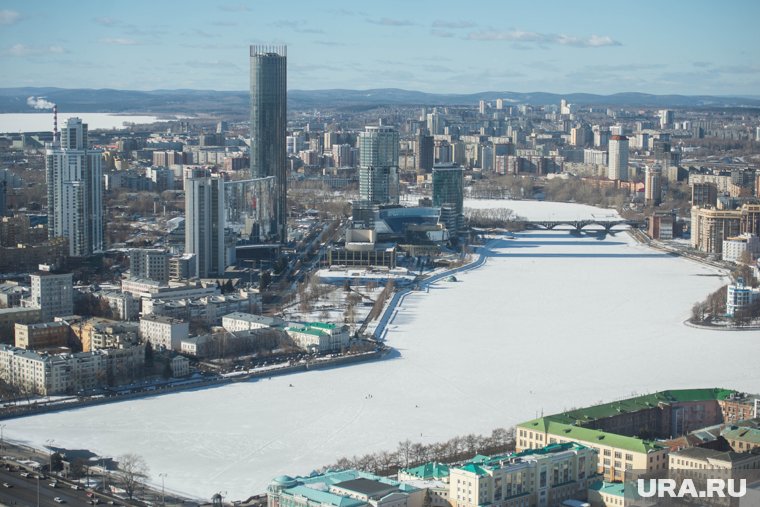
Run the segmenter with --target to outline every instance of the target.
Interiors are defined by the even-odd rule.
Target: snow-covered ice
[[[388,360],[186,392],[6,421],[5,437],[41,445],[53,437],[56,447],[87,448],[110,457],[131,451],[143,456],[150,466],[152,479],[159,484],[158,473],[167,473],[166,488],[205,498],[224,490],[232,500],[263,491],[269,480],[280,474],[303,474],[343,456],[396,448],[400,440],[431,442],[469,433],[486,433],[547,412],[669,388],[721,386],[760,392],[760,369],[756,368],[760,345],[756,332],[726,332],[695,329],[683,325],[693,303],[728,280],[714,269],[637,245],[624,231],[606,237],[576,236],[566,231],[535,231],[496,240],[485,267],[456,275],[460,282],[439,282],[426,293],[415,293],[406,298],[389,328],[387,340],[399,353]],[[564,204],[498,200],[482,207],[505,206],[526,217],[535,219],[615,216],[607,210]]]

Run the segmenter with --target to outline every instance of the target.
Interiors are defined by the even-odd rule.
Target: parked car
[[[65,499],[64,501],[61,497],[56,497],[52,500],[55,502],[60,504],[65,503]]]

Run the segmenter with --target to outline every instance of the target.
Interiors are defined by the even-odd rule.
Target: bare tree
[[[132,499],[135,491],[142,481],[147,478],[149,469],[147,464],[141,456],[135,454],[129,453],[118,457],[119,469],[117,475],[122,486],[129,498]]]

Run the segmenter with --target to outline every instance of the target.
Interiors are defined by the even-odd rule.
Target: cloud
[[[335,47],[342,46],[347,46],[348,44],[342,42],[332,41],[314,41],[314,44],[318,44],[319,45]]]
[[[62,54],[67,51],[61,46],[54,45],[42,47],[38,46],[29,46],[21,43],[17,43],[2,51],[2,54],[14,57],[22,57],[37,56],[51,54]]]
[[[386,26],[412,26],[416,24],[409,20],[396,19],[383,17],[384,18],[371,18],[367,19],[367,22],[374,24]]]
[[[453,21],[435,20],[432,25],[435,28],[459,29],[466,28],[471,28],[477,26],[473,23],[468,21]]]
[[[304,20],[279,20],[273,23],[273,25],[278,27],[289,28],[296,32],[300,33],[315,34],[323,34],[326,32],[322,29],[316,28],[311,28],[307,26],[308,23]]]
[[[545,44],[553,44],[584,48],[610,46],[620,46],[622,44],[608,36],[602,36],[592,35],[589,37],[580,37],[561,34],[555,34],[536,32],[517,30],[506,31],[488,30],[481,30],[468,33],[466,38],[470,40],[489,41],[507,41],[524,43]]]
[[[9,25],[15,23],[21,19],[21,15],[19,12],[11,10],[0,10],[0,25]]]
[[[100,41],[101,43],[113,45],[122,45],[127,46],[134,45],[138,45],[141,43],[134,39],[129,38],[111,37],[101,38]]]
[[[443,30],[436,29],[432,29],[430,33],[434,36],[436,37],[445,38],[452,38],[456,36],[456,34],[452,32]]]

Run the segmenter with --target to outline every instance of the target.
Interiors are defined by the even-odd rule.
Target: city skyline
[[[760,68],[750,50],[758,42],[751,22],[760,14],[760,5],[747,1],[734,2],[734,8],[719,10],[710,1],[691,2],[687,10],[676,4],[647,3],[626,9],[611,9],[608,3],[582,2],[569,5],[548,0],[540,5],[483,1],[465,4],[387,2],[365,6],[341,1],[327,5],[302,2],[268,5],[257,2],[217,3],[150,4],[139,1],[128,6],[87,1],[64,7],[55,3],[30,4],[8,0],[0,11],[0,61],[7,70],[0,80],[0,87],[45,86],[72,88],[247,90],[247,45],[267,43],[289,45],[289,90],[401,88],[436,93],[473,93],[488,90],[499,91],[608,94],[629,91],[662,94],[756,95],[760,84]]]

